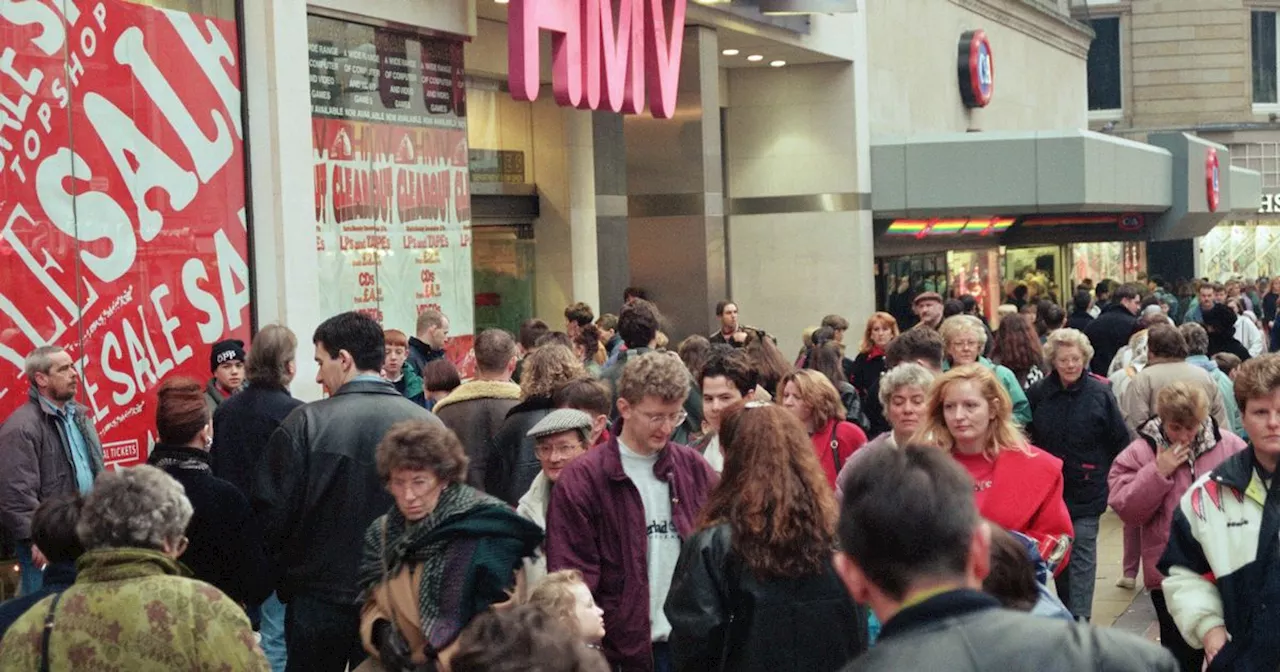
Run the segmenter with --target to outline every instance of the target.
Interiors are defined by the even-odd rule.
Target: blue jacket
[[[75,582],[76,574],[76,567],[74,562],[59,562],[49,564],[44,571],[43,587],[35,592],[0,603],[0,639],[7,631],[27,610],[46,597],[63,592]]]

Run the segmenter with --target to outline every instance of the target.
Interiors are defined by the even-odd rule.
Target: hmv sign
[[[509,8],[509,86],[514,99],[531,102],[537,98],[541,81],[538,34],[544,30],[552,36],[552,89],[558,105],[634,114],[644,111],[647,89],[649,110],[655,118],[671,118],[675,113],[687,0],[511,0]]]

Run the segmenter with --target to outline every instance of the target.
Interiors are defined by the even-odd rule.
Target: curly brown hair
[[[443,482],[465,482],[469,460],[456,434],[441,423],[421,420],[408,420],[393,424],[376,447],[375,462],[378,475],[385,482],[389,481],[393,472],[402,469],[430,471]]]
[[[1020,381],[1024,381],[1032,368],[1043,368],[1044,363],[1041,345],[1038,337],[1026,320],[1003,320],[995,332],[991,360],[1010,369]]]
[[[719,435],[725,460],[723,472],[703,511],[700,528],[728,523],[732,529],[732,547],[758,578],[765,579],[801,576],[821,572],[832,554],[837,516],[834,494],[819,464],[805,429],[790,411],[772,404],[749,408],[740,403],[724,412]]]
[[[570,381],[587,375],[583,363],[570,348],[557,344],[550,344],[540,347],[525,358],[520,383],[522,395],[525,399],[536,397],[550,397],[559,387]]]

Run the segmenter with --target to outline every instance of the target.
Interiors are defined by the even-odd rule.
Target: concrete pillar
[[[317,266],[314,209],[314,194],[308,54],[307,12],[305,4],[286,0],[261,0],[244,4],[245,62],[255,66],[245,68],[252,196],[253,290],[258,325],[278,322],[292,329],[299,339],[298,372],[291,392],[302,400],[321,398],[310,340],[316,326],[328,316],[322,313],[315,277]]]
[[[874,270],[872,216],[870,209],[869,133],[865,63],[830,63],[769,68],[743,68],[729,71],[729,94],[732,104],[726,115],[727,185],[732,198],[728,202],[731,295],[737,303],[743,323],[765,329],[777,337],[784,354],[799,350],[803,328],[818,325],[824,314],[837,313],[849,319],[856,334],[874,309]],[[865,45],[863,37],[855,32],[852,40]]]
[[[575,301],[583,301],[596,308],[600,302],[598,281],[592,120],[591,112],[557,106],[549,92],[545,92],[533,105],[533,175],[538,187],[540,214],[535,226],[535,315],[557,329],[564,328],[564,308]]]
[[[627,153],[626,175],[629,219],[628,245],[632,283],[648,289],[667,319],[673,342],[691,333],[711,333],[715,303],[726,294],[725,239],[718,74],[719,56],[717,36],[712,29],[695,25],[685,29],[676,117],[658,121],[647,115],[628,116],[624,122]]]
[[[628,231],[627,178],[627,159],[623,116],[609,112],[597,112],[592,115],[596,205],[597,254],[600,304],[598,314],[619,312],[624,289],[631,284]]]

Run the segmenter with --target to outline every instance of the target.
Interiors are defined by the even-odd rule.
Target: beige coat
[[[1156,360],[1150,362],[1128,385],[1119,401],[1126,424],[1133,435],[1136,428],[1155,414],[1157,396],[1162,389],[1168,385],[1178,381],[1199,385],[1208,395],[1211,415],[1220,427],[1228,428],[1232,426],[1219,389],[1208,373],[1201,368],[1183,361],[1166,361]]]

